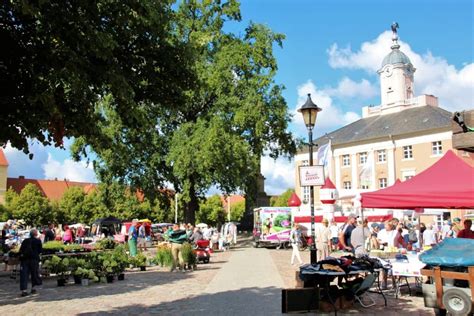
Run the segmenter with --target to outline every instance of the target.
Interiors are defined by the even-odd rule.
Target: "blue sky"
[[[313,101],[323,108],[315,130],[316,136],[334,130],[360,118],[362,106],[379,103],[380,96],[377,71],[384,56],[390,52],[390,23],[398,21],[401,49],[411,60],[417,70],[415,74],[415,95],[430,94],[438,96],[442,107],[451,111],[474,108],[473,19],[473,2],[466,0],[383,1],[315,0],[246,0],[241,3],[243,23],[230,23],[225,30],[242,33],[249,21],[265,24],[275,31],[287,35],[282,49],[276,47],[274,52],[280,69],[274,81],[287,87],[284,93],[290,112],[294,113],[304,102],[306,93],[312,92]],[[67,150],[42,147],[36,144],[32,146],[36,157],[31,161],[23,154],[7,146],[5,152],[10,163],[8,176],[15,177],[22,175],[31,178],[66,178],[79,181],[95,181],[93,171],[85,162],[75,163],[71,161]],[[278,194],[294,185],[294,163],[282,158],[275,162],[265,156],[262,166],[262,172],[266,178],[266,189],[268,194]],[[299,115],[295,115],[290,128],[297,136],[306,137],[306,132]]]

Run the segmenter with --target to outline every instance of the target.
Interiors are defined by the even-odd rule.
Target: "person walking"
[[[20,260],[20,286],[21,296],[27,296],[28,280],[31,274],[31,281],[32,285],[31,290],[31,294],[36,294],[36,286],[40,286],[42,283],[39,273],[39,265],[40,255],[42,251],[42,244],[38,238],[38,232],[35,228],[30,231],[30,237],[24,240],[21,245],[19,250]]]
[[[292,247],[291,264],[291,265],[295,265],[294,264],[295,257],[297,259],[300,265],[303,263],[301,259],[300,252],[299,253],[300,239],[301,237],[300,232],[298,228],[298,224],[294,223],[292,230],[290,232],[290,242]]]
[[[319,227],[316,231],[316,239],[317,257],[317,261],[323,260],[327,257],[329,256],[329,252],[331,245],[331,232],[329,228],[329,223],[328,219],[324,218],[322,221],[322,226]]]
[[[128,232],[128,238],[129,252],[131,257],[135,257],[137,254],[137,245],[138,231],[136,227],[138,222],[138,220],[134,218]]]
[[[175,270],[177,266],[179,266],[179,270],[184,272],[184,262],[182,254],[182,245],[188,238],[186,230],[181,230],[178,224],[174,224],[172,230],[168,230],[167,233],[168,240],[171,244],[171,248],[173,260],[173,265],[171,271]]]

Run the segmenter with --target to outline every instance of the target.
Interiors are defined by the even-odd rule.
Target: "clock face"
[[[388,77],[392,75],[393,71],[393,67],[392,65],[388,65],[385,67],[384,74],[387,78]]]

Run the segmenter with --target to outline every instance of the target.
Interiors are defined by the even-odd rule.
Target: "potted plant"
[[[76,258],[70,258],[69,261],[69,268],[73,276],[75,285],[76,284],[81,284],[81,280],[79,276],[75,273],[77,269],[78,269],[85,266],[86,265],[86,261],[84,259]]]
[[[185,266],[186,267],[191,270],[195,269],[197,260],[196,261],[196,256],[195,252],[194,252],[191,244],[187,242],[184,242],[182,248],[182,255]]]
[[[143,253],[139,253],[133,258],[134,260],[134,265],[135,267],[139,267],[141,271],[146,271],[147,259],[147,258]]]
[[[173,260],[171,250],[169,246],[165,245],[161,245],[159,246],[158,246],[156,255],[153,259],[153,263],[162,267],[167,267],[171,268],[173,265]]]
[[[74,275],[79,277],[81,281],[82,286],[87,286],[89,285],[89,281],[92,280],[97,281],[98,279],[95,274],[93,270],[91,269],[80,267],[75,271]]]
[[[70,271],[69,266],[69,260],[70,259],[66,258],[61,259],[61,258],[55,255],[53,255],[50,259],[45,261],[44,266],[48,268],[51,273],[56,274],[58,278],[57,281],[58,286],[64,286],[66,283],[67,278]]]
[[[129,266],[130,263],[128,255],[127,255],[125,247],[123,245],[119,245],[113,250],[112,255],[112,256],[114,260],[117,264],[114,268],[114,272],[117,276],[118,281],[119,280],[124,280],[124,273],[125,269]]]

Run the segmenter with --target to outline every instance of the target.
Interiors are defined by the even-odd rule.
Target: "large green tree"
[[[22,190],[19,195],[10,188],[7,192],[6,197],[6,207],[11,210],[14,218],[24,220],[27,225],[34,225],[32,226],[49,224],[53,218],[48,199],[41,193],[36,185],[29,183]]]
[[[114,95],[114,106],[116,113],[127,127],[135,127],[141,124],[139,116],[135,116],[136,108],[145,107],[151,110],[157,107],[169,109],[193,79],[193,72],[188,71],[188,46],[175,32],[175,13],[172,8],[173,0],[106,0],[84,1],[62,0],[41,1],[29,0],[15,1],[0,1],[0,41],[2,45],[0,52],[0,105],[2,112],[0,119],[0,146],[4,146],[9,140],[14,147],[28,151],[27,141],[30,136],[45,144],[62,145],[63,136],[87,136],[89,142],[103,142],[96,124],[105,118],[95,108],[97,101],[106,94]]]
[[[117,179],[121,182],[142,189],[149,198],[158,194],[157,189],[171,182],[185,204],[185,221],[194,223],[200,200],[212,185],[227,193],[245,189],[247,201],[255,200],[256,184],[261,156],[266,153],[273,157],[295,152],[295,143],[291,134],[286,131],[290,118],[285,101],[281,94],[283,87],[274,83],[277,66],[273,53],[274,45],[281,45],[283,36],[261,25],[251,23],[241,36],[223,31],[224,23],[229,20],[241,21],[238,1],[187,1],[181,2],[176,8],[173,31],[179,42],[186,44],[190,68],[193,73],[191,85],[183,94],[173,110],[162,107],[149,111],[147,106],[133,108],[135,114],[143,124],[138,128],[129,128],[121,116],[116,113],[116,101],[114,96],[104,96],[98,104],[103,120],[99,125],[101,134],[108,140],[102,143],[92,142],[86,137],[77,140],[73,148],[76,158],[92,150],[97,156],[95,166],[101,180]]]

